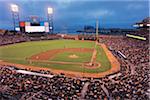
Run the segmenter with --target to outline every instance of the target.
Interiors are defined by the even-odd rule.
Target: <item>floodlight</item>
[[[16,31],[20,31],[20,28],[18,27],[15,28]]]
[[[48,27],[52,30],[54,28],[50,27]]]
[[[11,10],[14,12],[19,12],[19,10],[18,5],[14,4],[11,5]]]
[[[150,24],[147,24],[147,26],[150,26]]]
[[[139,24],[140,27],[143,27],[143,24]]]
[[[48,8],[48,14],[53,14],[53,8],[49,7]]]
[[[134,25],[133,26],[133,27],[137,27],[140,26],[136,24]]]

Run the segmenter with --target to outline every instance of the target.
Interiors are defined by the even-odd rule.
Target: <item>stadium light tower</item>
[[[50,33],[53,33],[53,8],[49,7],[48,7],[47,11],[48,15],[49,28]]]
[[[10,5],[12,14],[14,27],[14,31],[16,31],[17,28],[18,30],[19,26],[19,9],[18,5],[14,4],[12,4]]]

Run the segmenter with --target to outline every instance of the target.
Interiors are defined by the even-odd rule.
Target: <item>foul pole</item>
[[[99,26],[98,27],[99,22],[100,21],[96,20],[96,40],[98,43],[99,37],[98,38],[99,34],[98,36],[99,32],[98,34],[99,30],[98,28]]]

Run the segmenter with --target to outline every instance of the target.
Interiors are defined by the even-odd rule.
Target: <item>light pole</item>
[[[19,26],[19,9],[18,5],[14,4],[12,4],[10,5],[13,19],[14,29],[14,33],[16,31],[16,28],[20,27]]]
[[[54,29],[53,24],[53,8],[49,7],[48,7],[47,11],[48,15],[49,29],[50,33],[53,33],[53,27]]]

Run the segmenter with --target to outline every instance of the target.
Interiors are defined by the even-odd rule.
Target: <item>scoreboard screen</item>
[[[30,33],[31,32],[45,32],[45,26],[25,26],[25,31]]]
[[[49,23],[47,22],[40,22],[36,23],[28,22],[23,22],[23,21],[19,23],[20,31],[29,33],[38,32],[49,32]]]

